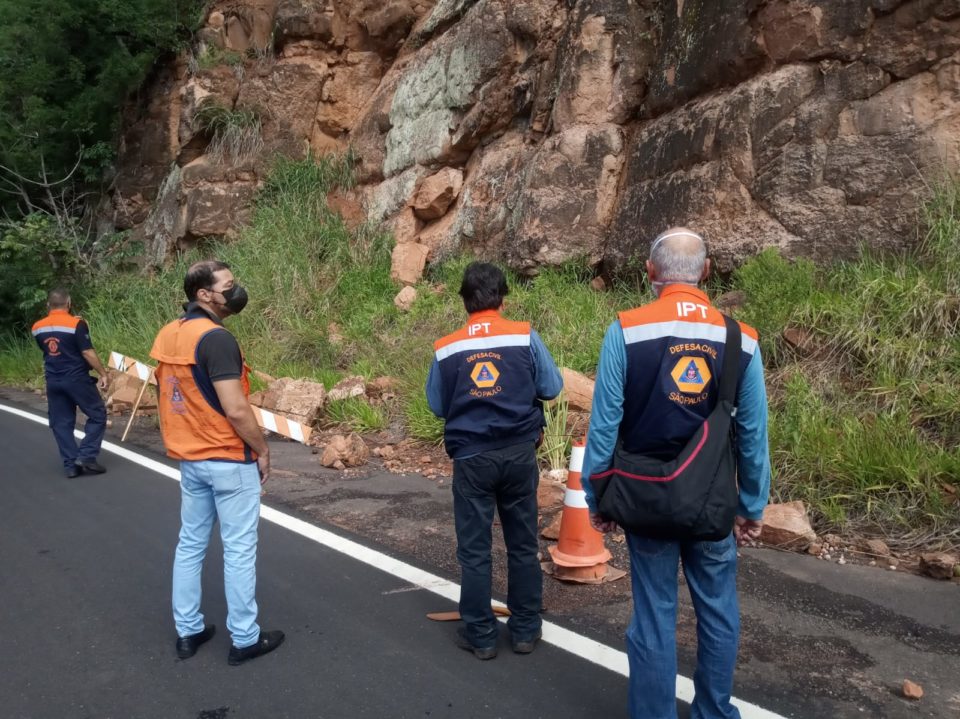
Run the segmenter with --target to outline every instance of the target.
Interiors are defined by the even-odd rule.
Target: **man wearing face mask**
[[[658,298],[652,303],[621,313],[608,329],[601,350],[583,468],[585,494],[593,526],[606,533],[616,526],[604,509],[635,526],[625,533],[631,557],[633,613],[626,635],[629,666],[629,714],[632,719],[676,719],[676,691],[676,629],[678,565],[682,566],[697,619],[698,646],[691,717],[699,719],[738,719],[740,714],[730,701],[740,633],[736,584],[737,546],[759,537],[770,481],[766,395],[757,332],[745,324],[728,321],[697,286],[709,276],[710,265],[702,237],[681,226],[665,231],[652,242],[646,269]],[[702,466],[715,473],[701,505],[696,502],[698,485],[690,484],[684,468]],[[714,533],[683,524],[691,511],[698,523],[718,506],[726,507]],[[677,501],[652,501],[672,489],[678,486]],[[707,428],[712,423],[712,447],[721,447],[719,462],[709,449]],[[632,468],[659,466],[676,467],[670,474]],[[735,432],[727,433],[715,410],[733,423]],[[684,454],[699,431],[700,445],[688,456]],[[708,461],[696,464],[699,450]]]
[[[181,461],[181,527],[173,571],[173,614],[178,637],[175,650],[182,660],[190,657],[215,634],[215,625],[206,625],[200,611],[202,566],[214,521],[219,520],[224,556],[224,582],[228,609],[227,626],[233,640],[227,663],[237,665],[276,649],[285,638],[282,631],[261,631],[257,623],[256,582],[256,557],[261,485],[269,479],[269,449],[248,402],[248,371],[235,338],[223,327],[222,320],[243,310],[247,302],[247,292],[235,282],[230,266],[218,261],[202,261],[190,266],[183,284],[188,301],[183,315],[160,330],[150,354],[159,363],[156,372],[159,391],[159,412],[163,439],[169,455]]]

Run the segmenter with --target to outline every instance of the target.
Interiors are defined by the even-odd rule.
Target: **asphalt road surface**
[[[625,678],[545,643],[532,656],[513,655],[504,630],[498,659],[482,663],[451,643],[457,624],[427,621],[426,612],[456,608],[452,603],[266,521],[261,521],[258,588],[261,628],[283,628],[288,640],[276,652],[239,667],[228,667],[220,545],[212,541],[204,574],[204,608],[207,620],[218,624],[217,636],[188,661],[176,659],[169,603],[171,564],[178,531],[179,487],[174,481],[118,457],[104,455],[109,473],[67,481],[61,472],[48,428],[0,411],[0,453],[4,517],[0,523],[2,671],[0,675],[0,716],[10,719],[141,718],[238,719],[252,717],[552,717],[624,716]]]

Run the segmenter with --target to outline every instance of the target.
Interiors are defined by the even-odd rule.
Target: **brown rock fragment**
[[[394,303],[397,308],[404,312],[409,311],[412,307],[416,299],[417,295],[416,289],[411,286],[406,286],[394,297]]]
[[[327,401],[341,401],[353,397],[361,396],[365,395],[366,389],[365,379],[360,375],[348,377],[337,383],[329,392],[327,396]]]
[[[924,694],[923,687],[907,679],[905,679],[902,686],[902,693],[904,697],[911,699],[918,700],[922,698]]]
[[[541,477],[537,491],[537,500],[538,508],[542,510],[554,508],[562,506],[565,492],[565,486],[561,483],[551,479],[546,475]]]
[[[804,548],[816,539],[816,535],[809,522],[805,505],[800,500],[783,504],[771,504],[766,507],[763,518],[763,527],[760,538],[763,543],[775,546],[793,547],[798,549]]]
[[[561,371],[565,395],[570,409],[589,412],[591,408],[595,382],[583,374],[564,367]]]
[[[415,243],[396,244],[392,254],[391,265],[391,278],[406,285],[416,284],[422,276],[430,249],[425,246]]]
[[[412,200],[411,205],[416,215],[421,219],[429,221],[442,217],[459,194],[463,184],[463,174],[461,170],[450,168],[445,168],[434,174],[425,178],[421,183]]]
[[[936,579],[949,579],[953,576],[954,568],[958,563],[957,557],[952,554],[944,552],[921,553],[920,560],[920,568],[923,573]]]
[[[360,436],[352,432],[349,436],[339,435],[334,435],[329,441],[321,457],[320,461],[323,466],[334,467],[339,463],[343,466],[353,467],[365,464],[369,456],[369,450]]]

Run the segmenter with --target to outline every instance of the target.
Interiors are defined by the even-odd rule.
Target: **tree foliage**
[[[126,98],[144,82],[160,56],[183,47],[199,20],[203,2],[195,0],[0,0],[0,141],[0,162],[7,170],[0,170],[0,203],[6,211],[27,212],[25,192],[31,196],[42,196],[42,188],[30,183],[61,180],[76,166],[72,179],[86,183],[96,182],[113,159],[122,106]]]

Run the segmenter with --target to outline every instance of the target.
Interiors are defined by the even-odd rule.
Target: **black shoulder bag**
[[[724,315],[727,333],[718,400],[714,409],[674,460],[666,461],[624,451],[619,441],[614,454],[612,469],[593,476],[590,480],[598,498],[599,511],[604,518],[615,521],[626,530],[648,537],[675,540],[718,541],[728,536],[733,529],[738,503],[733,425],[741,348],[741,332],[737,322]]]

